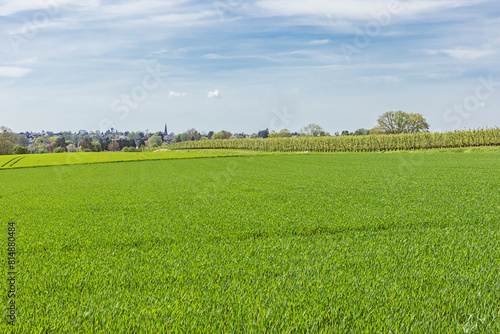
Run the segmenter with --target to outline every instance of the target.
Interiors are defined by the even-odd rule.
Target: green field
[[[229,158],[195,159],[195,154],[210,156],[214,153],[186,152],[192,159],[147,160],[102,164],[112,158],[96,161],[101,153],[82,155],[78,164],[64,165],[65,154],[27,156],[11,167],[28,167],[32,157],[42,159],[30,166],[59,164],[40,168],[0,168],[0,218],[4,227],[0,247],[7,250],[7,223],[16,222],[17,272],[17,324],[12,328],[2,316],[0,332],[52,333],[73,332],[137,333],[192,332],[266,332],[429,333],[500,332],[500,151],[479,151],[470,153],[448,152],[243,155],[226,151]],[[7,280],[2,278],[1,307],[8,307]],[[117,153],[113,161],[132,160],[135,153]],[[146,156],[165,155],[170,152],[151,152]],[[0,157],[0,166],[14,156]],[[2,260],[5,277],[7,273],[6,260]]]
[[[110,163],[134,161],[151,160],[179,159],[215,157],[262,155],[262,152],[258,153],[254,151],[244,150],[222,150],[173,150],[153,152],[100,152],[78,153],[58,153],[40,154],[18,155],[0,155],[0,169],[16,168],[53,166],[83,164],[104,163]]]

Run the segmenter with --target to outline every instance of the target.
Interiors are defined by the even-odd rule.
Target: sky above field
[[[297,131],[309,122],[317,123],[330,133],[374,127],[379,114],[399,110],[424,114],[433,131],[500,126],[500,8],[498,1],[422,0],[415,1],[343,0],[289,0],[145,1],[5,0],[0,3],[0,123],[16,131],[105,130],[111,127],[121,130],[139,130],[160,131],[167,122],[170,131],[179,133],[195,127],[198,131],[223,130],[252,133],[264,128]]]

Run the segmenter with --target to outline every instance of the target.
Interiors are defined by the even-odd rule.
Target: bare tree
[[[119,144],[116,140],[112,140],[108,146],[108,151],[110,151],[115,152],[120,150]]]

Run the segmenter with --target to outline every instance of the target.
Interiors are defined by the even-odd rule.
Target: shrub
[[[28,148],[19,145],[15,145],[13,149],[13,154],[28,154],[29,152]]]
[[[66,148],[68,152],[76,152],[76,146],[73,144],[68,144]]]

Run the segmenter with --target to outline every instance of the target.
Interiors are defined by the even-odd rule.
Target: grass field
[[[479,151],[475,153],[446,152],[255,155],[207,159],[176,159],[105,164],[84,164],[0,170],[0,215],[5,236],[0,238],[2,250],[7,248],[7,223],[16,221],[17,273],[17,323],[13,329],[2,317],[0,331],[15,330],[28,333],[93,332],[214,332],[353,332],[410,332],[500,332],[500,151]],[[2,279],[2,306],[7,307],[7,280]],[[17,163],[28,163],[29,156]]]
[[[40,154],[18,155],[0,155],[0,169],[31,167],[40,167],[82,164],[105,163],[127,162],[131,161],[154,160],[217,157],[259,155],[264,154],[260,152],[246,150],[175,150],[151,152],[101,152],[79,153],[56,153]]]

